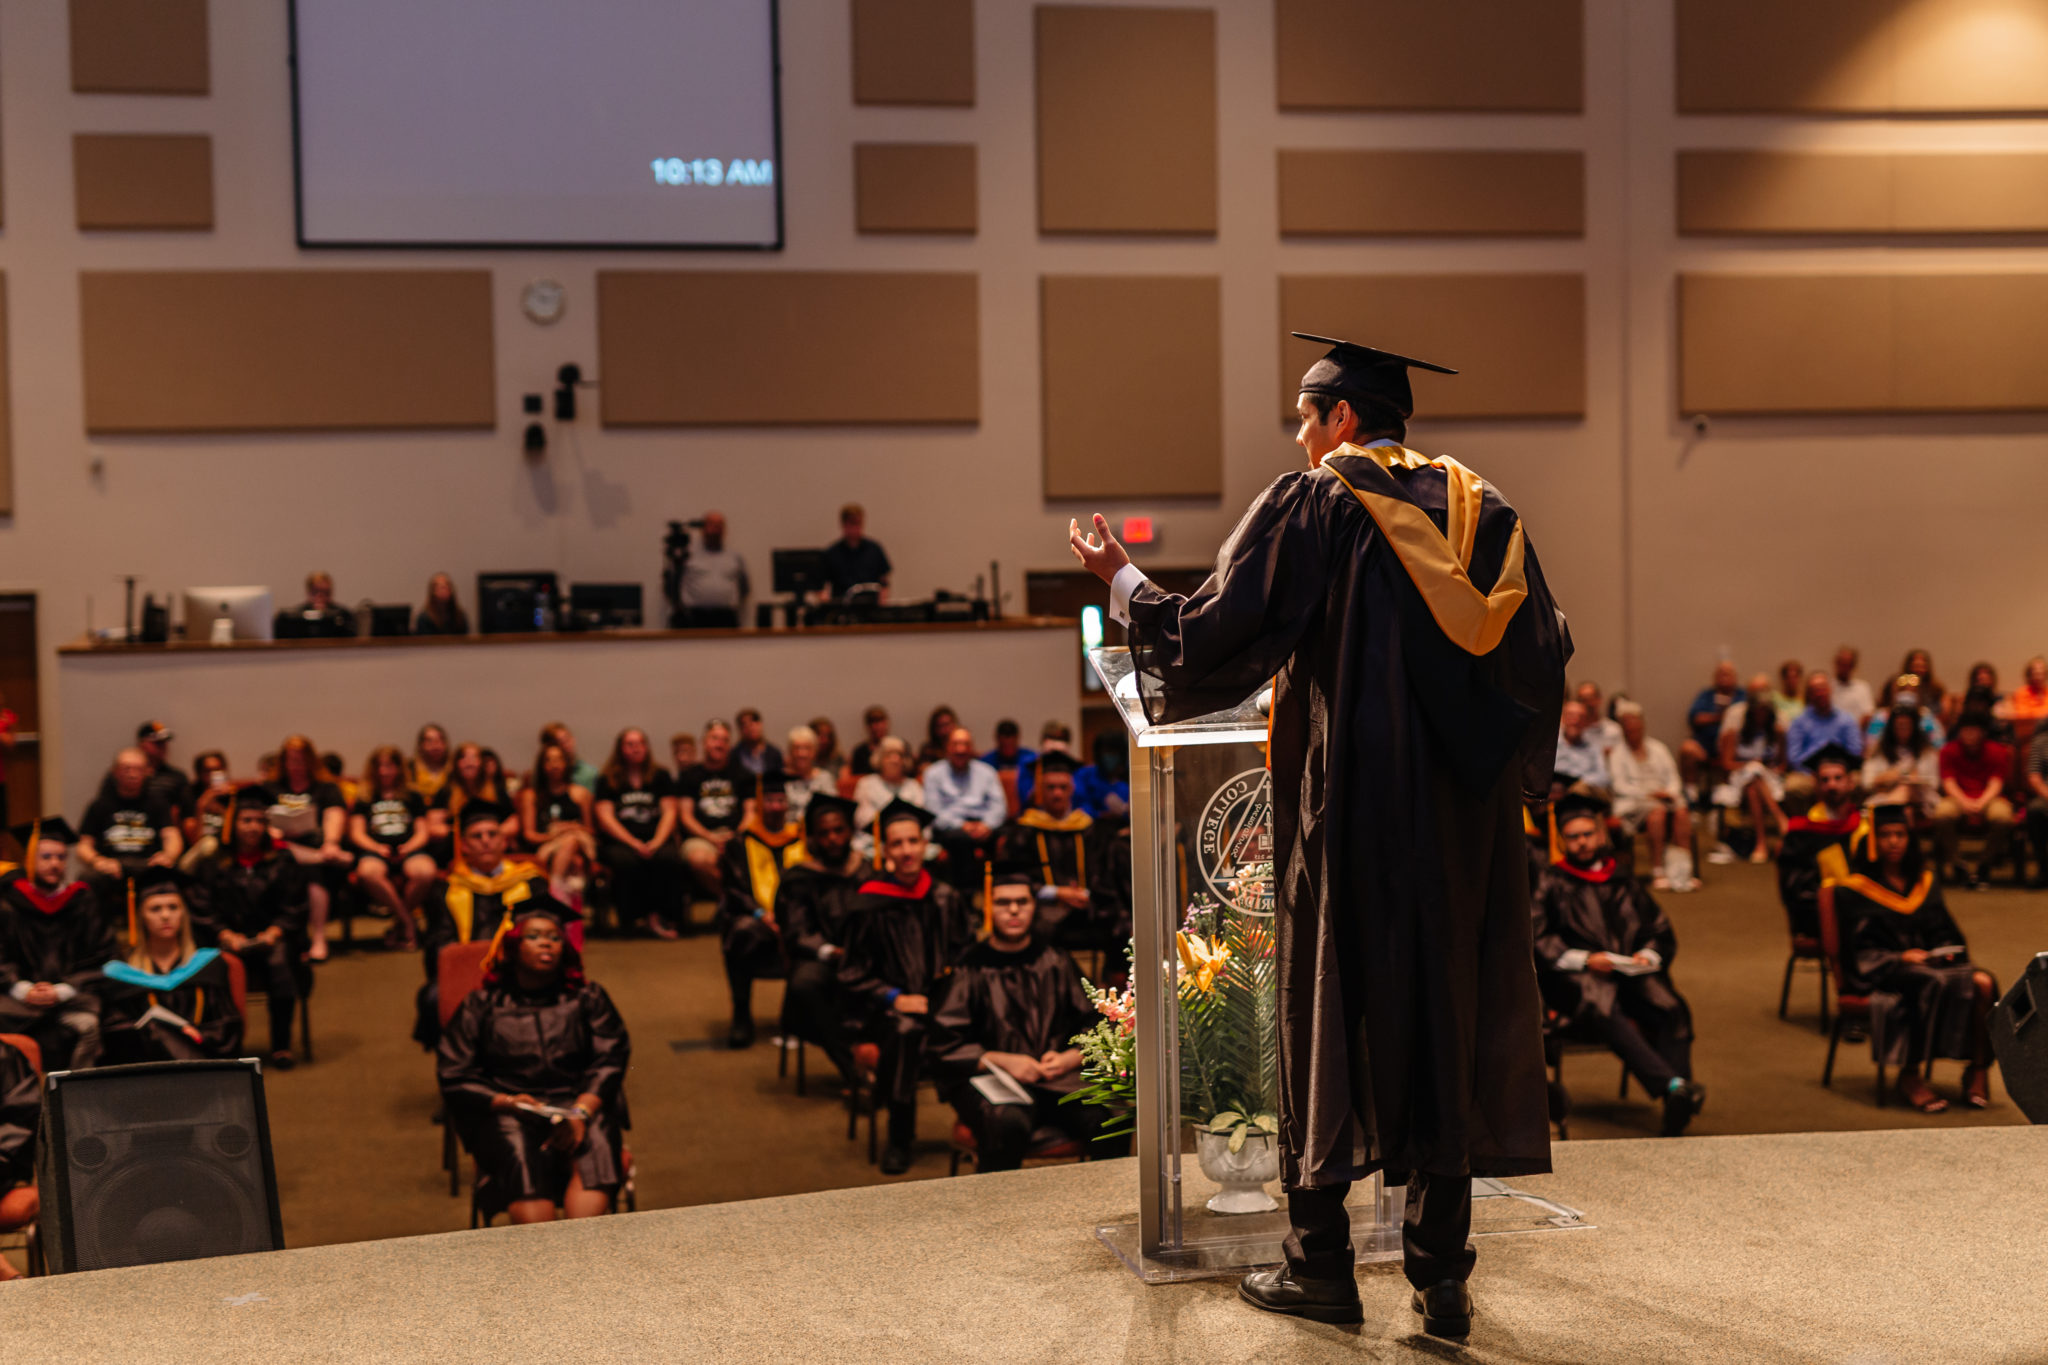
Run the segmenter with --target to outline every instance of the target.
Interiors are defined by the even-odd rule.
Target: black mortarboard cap
[[[858,807],[855,802],[834,795],[814,794],[806,805],[803,818],[807,828],[811,827],[828,812],[838,812],[852,825]]]
[[[1808,766],[1816,770],[1824,763],[1834,763],[1854,771],[1859,766],[1856,757],[1846,748],[1840,744],[1831,742],[1813,754],[1808,761]]]
[[[1051,773],[1073,773],[1081,765],[1074,755],[1062,750],[1049,750],[1039,755],[1036,768],[1041,775]]]
[[[1909,806],[1902,803],[1894,803],[1874,806],[1870,808],[1872,828],[1894,825],[1910,826],[1912,822],[1912,814]]]
[[[1568,791],[1553,803],[1553,813],[1559,827],[1574,818],[1589,817],[1604,822],[1610,809],[1608,801],[1596,794],[1583,791]]]
[[[1012,859],[998,859],[991,864],[989,881],[991,886],[1014,885],[1032,885],[1034,876],[1039,870],[1036,864],[1024,860]]]
[[[74,846],[78,841],[78,834],[62,815],[53,815],[36,822],[23,823],[11,826],[9,832],[25,852],[32,837],[40,840]]]
[[[536,915],[548,917],[565,926],[579,916],[568,906],[548,893],[538,893],[513,905],[511,917],[514,923]]]
[[[484,822],[500,823],[511,815],[511,811],[505,806],[493,801],[477,799],[468,801],[462,806],[458,819],[458,827],[465,830],[473,824]]]
[[[155,865],[149,865],[138,871],[133,880],[137,901],[151,894],[163,891],[176,892],[182,896],[186,891],[187,880],[175,867]]]
[[[1408,370],[1416,368],[1453,376],[1458,371],[1427,361],[1331,337],[1293,332],[1295,338],[1327,345],[1332,348],[1303,375],[1298,391],[1344,399],[1356,407],[1372,406],[1395,411],[1404,421],[1413,414],[1414,404]]]
[[[927,809],[897,798],[892,800],[877,814],[877,832],[886,836],[887,829],[905,820],[915,820],[922,830],[929,830],[937,817]]]

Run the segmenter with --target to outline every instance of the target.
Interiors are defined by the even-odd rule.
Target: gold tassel
[[[127,904],[127,940],[131,949],[138,946],[140,942],[137,917],[135,880],[131,877],[126,880]]]
[[[873,841],[874,848],[873,859],[874,870],[880,871],[883,866],[882,821],[881,814],[878,812],[874,822]]]
[[[28,879],[33,882],[36,876],[36,847],[39,841],[40,829],[40,816],[32,822],[31,832],[24,853],[24,858]]]
[[[984,867],[983,907],[984,912],[981,936],[984,940],[992,936],[993,928],[992,911],[993,861],[986,861]]]
[[[1553,801],[1547,808],[1548,840],[1548,861],[1553,865],[1562,863],[1565,859]]]

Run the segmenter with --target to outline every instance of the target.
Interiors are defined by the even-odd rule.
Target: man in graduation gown
[[[1563,849],[1538,886],[1533,907],[1535,951],[1543,1002],[1574,1035],[1606,1043],[1651,1096],[1663,1100],[1663,1134],[1678,1136],[1704,1105],[1705,1089],[1691,1079],[1692,1023],[1689,1008],[1671,981],[1669,970],[1677,949],[1675,934],[1665,914],[1636,878],[1618,865],[1607,839],[1605,803],[1596,797],[1574,794],[1560,801],[1556,811]]]
[[[1949,1103],[1933,1091],[1922,1073],[1929,1058],[1963,1059],[1962,1101],[1971,1108],[1989,1106],[1989,1072],[1993,1059],[1987,1022],[1999,991],[1994,976],[1971,962],[1965,937],[1947,909],[1943,892],[1931,868],[1926,867],[1905,805],[1875,807],[1869,828],[1854,839],[1848,874],[1830,882],[1845,966],[1844,992],[1869,996],[1873,1060],[1898,1068],[1897,1093],[1904,1102],[1928,1114],[1944,1111]]]
[[[1864,818],[1855,798],[1855,758],[1839,744],[1828,744],[1812,760],[1816,798],[1809,808],[1789,818],[1777,861],[1779,893],[1794,939],[1810,939],[1818,946],[1820,932],[1816,897],[1823,880],[1838,880],[1847,874],[1846,848]]]
[[[775,909],[777,895],[784,872],[804,858],[801,826],[791,819],[787,777],[781,766],[771,766],[756,777],[753,807],[723,851],[719,921],[723,957],[732,1001],[732,1019],[727,1044],[734,1049],[750,1048],[756,1036],[751,1007],[753,981],[783,975],[784,961]]]
[[[934,879],[924,863],[933,814],[899,799],[891,802],[877,817],[884,867],[860,887],[850,911],[847,948],[839,966],[839,983],[851,1006],[864,1013],[863,1035],[878,1045],[877,1098],[887,1109],[887,1134],[880,1165],[884,1174],[901,1174],[909,1168],[915,1132],[915,1098],[933,1002],[958,957],[973,940],[973,928],[964,899],[949,885]]]
[[[310,907],[309,871],[271,833],[268,792],[252,787],[237,793],[223,820],[228,843],[213,856],[199,862],[188,900],[196,941],[240,958],[250,987],[266,992],[272,1065],[285,1070],[294,1065],[291,1040],[298,999],[312,988],[312,972],[304,963]]]
[[[1450,458],[1433,460],[1401,445],[1413,406],[1407,369],[1424,363],[1323,337],[1333,348],[1304,375],[1297,407],[1310,468],[1281,476],[1262,493],[1222,547],[1213,576],[1191,596],[1169,594],[1148,582],[1096,515],[1093,536],[1069,528],[1076,557],[1111,585],[1112,617],[1127,622],[1142,707],[1156,724],[1233,706],[1273,681],[1271,746],[1278,913],[1281,1168],[1293,1225],[1284,1270],[1248,1275],[1240,1290],[1257,1307],[1339,1322],[1361,1318],[1343,1201],[1350,1184],[1378,1170],[1407,1187],[1406,1268],[1426,1330],[1455,1336],[1469,1329],[1470,1176],[1517,1176],[1549,1170],[1547,1102],[1520,819],[1522,802],[1547,796],[1571,642],[1519,517],[1494,487]]]
[[[966,950],[934,1006],[927,1046],[930,1068],[961,1119],[975,1134],[978,1168],[984,1172],[1019,1168],[1037,1129],[1050,1126],[1086,1143],[1099,1143],[1098,1156],[1122,1155],[1127,1141],[1098,1139],[1109,1115],[1098,1106],[1061,1102],[1079,1087],[1082,1056],[1072,1039],[1092,1025],[1096,1014],[1072,957],[1036,932],[1039,885],[1029,863],[1002,863],[992,875],[986,910],[987,938]],[[996,1102],[974,1082],[995,1072],[1016,1081],[1029,1102]]]
[[[782,1017],[783,1031],[819,1046],[847,1084],[853,1080],[852,1058],[847,1038],[847,1003],[838,981],[838,965],[844,956],[852,905],[870,870],[854,844],[855,803],[833,795],[815,794],[804,812],[804,857],[783,873],[775,896],[774,913],[785,958],[786,981]]]
[[[24,1053],[0,1040],[0,1233],[10,1234],[34,1223],[40,1212],[35,1179],[36,1141],[41,1111],[41,1084],[37,1072]],[[0,1256],[0,1281],[20,1278],[20,1272]],[[33,849],[26,854],[33,859]]]
[[[99,970],[115,954],[117,938],[111,924],[101,913],[89,886],[66,878],[69,854],[77,838],[67,821],[58,816],[11,830],[24,849],[25,867],[0,879],[0,1032],[23,1034],[37,1040],[49,1071],[93,1067],[101,1052]]]
[[[510,809],[489,801],[466,801],[459,816],[458,861],[431,886],[422,904],[424,923],[421,939],[426,979],[416,998],[415,1040],[431,1051],[439,1038],[438,972],[440,951],[451,944],[490,941],[513,908],[532,897],[551,894],[545,875],[532,864],[506,858],[504,824]]]
[[[1128,939],[1128,924],[1119,937],[1114,900],[1099,905],[1093,883],[1106,873],[1105,837],[1096,819],[1073,804],[1074,759],[1064,752],[1052,751],[1037,758],[1032,803],[1002,829],[998,842],[998,861],[1028,869],[1037,903],[1036,932],[1046,940],[1068,948],[1106,948]]]

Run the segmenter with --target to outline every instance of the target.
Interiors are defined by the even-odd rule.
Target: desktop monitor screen
[[[825,551],[817,549],[778,549],[771,552],[773,590],[779,594],[803,595],[829,586],[830,581],[826,566]]]
[[[273,638],[273,609],[271,592],[267,587],[240,586],[236,587],[194,587],[185,590],[186,639],[191,642],[207,642],[212,639],[214,621],[225,614],[233,623],[233,639],[267,641]]]

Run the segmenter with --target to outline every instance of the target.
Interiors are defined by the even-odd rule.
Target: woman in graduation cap
[[[1965,937],[1951,916],[1933,871],[1925,866],[1905,805],[1888,805],[1873,809],[1870,827],[1855,837],[1848,876],[1831,882],[1839,931],[1844,945],[1845,993],[1868,993],[1871,1000],[1870,1038],[1874,1060],[1898,1068],[1898,1097],[1924,1113],[1941,1113],[1949,1104],[1926,1083],[1927,1064],[1937,1058],[1963,1059],[1962,1102],[1978,1110],[1989,1105],[1989,1073],[1993,1060],[1987,1021],[1998,992],[1994,976],[1971,962]]]
[[[447,1111],[489,1191],[490,1203],[507,1209],[514,1223],[551,1221],[558,1203],[570,1219],[608,1213],[623,1180],[621,1089],[632,1049],[626,1028],[604,988],[588,980],[566,929],[574,914],[551,896],[540,894],[519,904],[492,951],[483,985],[463,1000],[438,1042],[438,1076]]]
[[[1470,1178],[1549,1171],[1547,1103],[1520,806],[1548,797],[1571,641],[1520,517],[1496,489],[1453,459],[1428,457],[1403,445],[1413,405],[1409,369],[1450,370],[1370,347],[1297,333],[1330,348],[1302,377],[1296,407],[1307,468],[1282,475],[1259,496],[1220,550],[1213,575],[1192,595],[1168,594],[1145,578],[1097,515],[1090,535],[1070,525],[1072,552],[1110,585],[1111,617],[1128,626],[1140,700],[1155,725],[1218,711],[1273,685],[1271,744],[1280,995],[1280,1145],[1293,1229],[1285,1269],[1250,1274],[1239,1290],[1255,1307],[1330,1322],[1362,1320],[1344,1200],[1351,1184],[1379,1170],[1406,1186],[1405,1267],[1426,1332],[1455,1336],[1470,1329]]]
[[[102,1028],[107,1062],[114,1063],[232,1058],[242,1051],[244,1022],[234,1000],[229,972],[218,948],[197,948],[180,879],[171,870],[162,868],[136,885],[128,914],[128,956],[106,963]]]

